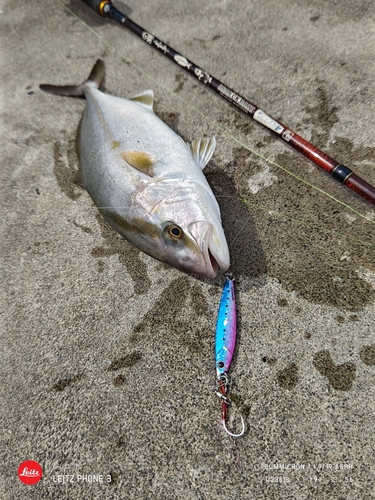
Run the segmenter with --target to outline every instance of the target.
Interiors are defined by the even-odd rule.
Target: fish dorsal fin
[[[187,146],[191,152],[194,158],[203,170],[211,158],[214,152],[216,145],[216,137],[206,138],[201,139],[193,140],[191,144],[187,144]]]
[[[132,97],[130,100],[136,101],[148,108],[152,110],[153,110],[154,92],[150,89],[148,89],[143,92]]]
[[[151,177],[153,177],[154,173],[153,165],[159,160],[147,152],[145,152],[135,150],[130,150],[122,153],[122,157],[130,166]]]

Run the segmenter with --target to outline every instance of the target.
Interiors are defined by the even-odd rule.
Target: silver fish
[[[127,241],[147,254],[184,272],[206,277],[216,277],[219,268],[226,270],[230,263],[229,252],[221,221],[219,206],[202,171],[211,158],[216,145],[216,138],[195,140],[188,145],[160,119],[153,113],[153,92],[148,90],[130,99],[125,99],[105,94],[99,90],[105,72],[103,60],[98,60],[87,80],[79,86],[59,87],[41,84],[41,89],[52,94],[85,97],[87,104],[77,132],[77,149],[81,165],[73,181],[85,188],[104,217]]]

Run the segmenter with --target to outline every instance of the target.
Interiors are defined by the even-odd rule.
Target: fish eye
[[[180,238],[182,236],[183,232],[181,228],[178,226],[174,225],[169,227],[169,233],[172,237],[176,238]]]
[[[169,221],[165,223],[163,230],[163,237],[167,243],[169,243],[177,245],[183,242],[184,233],[183,229],[172,221]]]

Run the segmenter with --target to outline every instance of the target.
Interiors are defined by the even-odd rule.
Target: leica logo
[[[25,467],[20,475],[21,476],[26,476],[33,477],[40,476],[40,472],[34,469],[29,470],[28,467]]]
[[[26,460],[19,465],[18,470],[18,476],[20,480],[25,484],[31,485],[32,484],[36,484],[42,477],[42,468],[38,462],[31,460]]]

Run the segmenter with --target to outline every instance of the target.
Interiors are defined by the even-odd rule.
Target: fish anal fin
[[[130,150],[122,153],[122,157],[130,166],[151,177],[153,177],[154,173],[154,169],[153,168],[154,164],[158,162],[158,159],[146,152],[139,151],[135,150]]]
[[[134,96],[129,99],[135,101],[136,101],[148,108],[152,110],[153,110],[153,108],[154,94],[152,90],[148,89],[141,93]]]
[[[191,144],[187,144],[188,149],[191,151],[192,155],[197,162],[203,170],[210,160],[214,152],[216,145],[216,137],[210,138],[205,138],[193,140]]]

